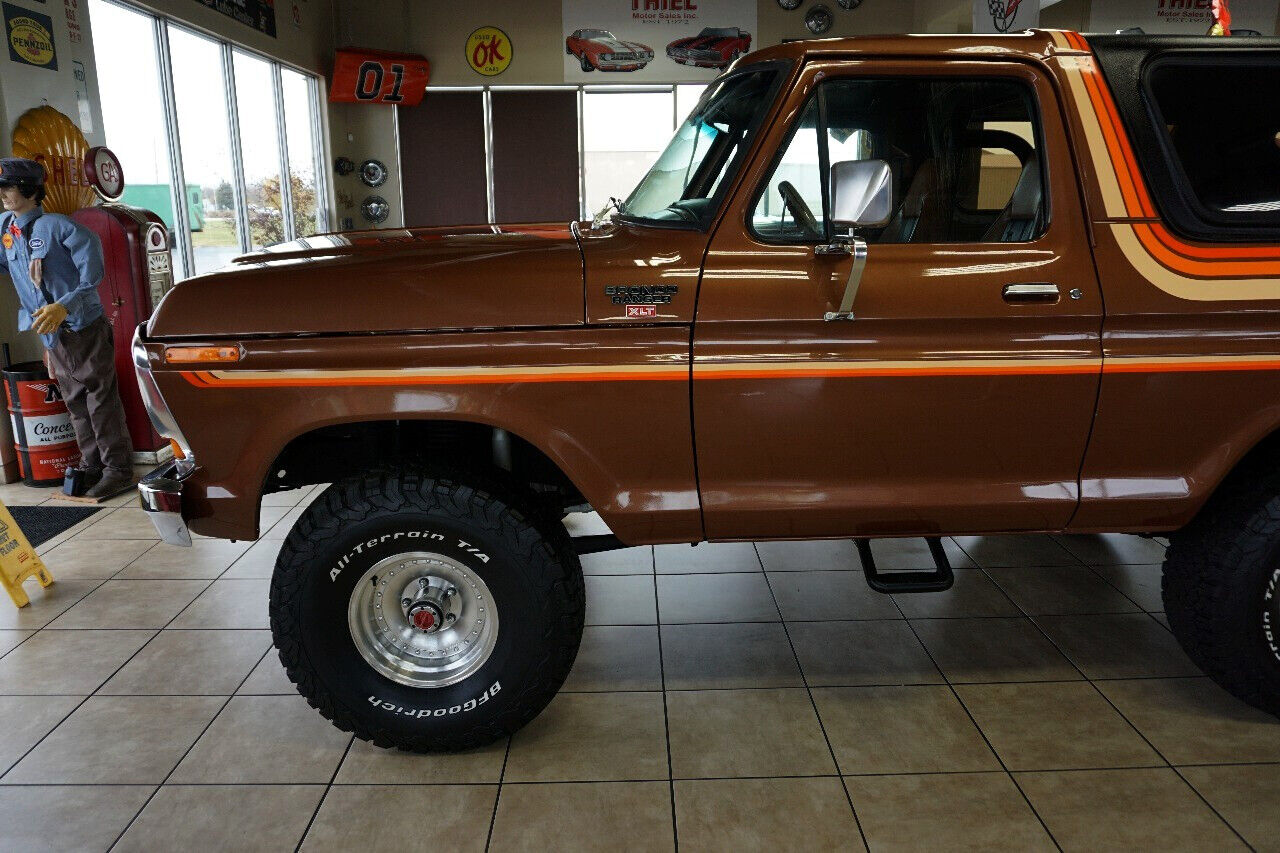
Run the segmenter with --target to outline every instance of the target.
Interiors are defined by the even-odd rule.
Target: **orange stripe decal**
[[[701,362],[694,365],[691,378],[701,381],[756,379],[839,379],[862,378],[1040,376],[1095,375],[1101,373],[1161,373],[1280,370],[1280,355],[1250,355],[1240,356],[1070,358],[823,362]],[[179,374],[197,388],[326,388],[341,387],[514,384],[575,382],[690,381],[689,365],[651,369],[574,368],[465,370],[436,373],[421,370],[383,371],[251,371],[185,372]]]
[[[1156,287],[1179,298],[1205,301],[1280,300],[1280,248],[1265,245],[1213,246],[1191,244],[1174,235],[1161,221],[1115,102],[1094,56],[1084,59],[1065,57],[1059,62],[1084,127],[1108,221],[1140,219],[1147,222],[1118,223],[1112,226],[1123,253],[1138,271]],[[1092,53],[1086,40],[1075,32],[1066,35],[1070,44]]]
[[[1213,279],[1232,277],[1269,277],[1280,276],[1280,261],[1272,260],[1217,261],[1209,263],[1190,259],[1179,253],[1175,253],[1169,246],[1156,237],[1149,225],[1136,222],[1132,227],[1139,240],[1151,255],[1164,266],[1176,272],[1191,276],[1209,276]]]

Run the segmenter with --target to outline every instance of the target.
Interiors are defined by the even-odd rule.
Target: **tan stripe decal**
[[[1094,110],[1083,77],[1083,70],[1094,71],[1094,58],[1087,56],[1063,56],[1059,61],[1066,75],[1079,118],[1085,133],[1087,146],[1095,175],[1100,187],[1104,201],[1105,213],[1108,218],[1126,218],[1128,214],[1113,163],[1110,157],[1098,116]]]
[[[700,381],[751,379],[805,379],[1082,375],[1105,373],[1140,373],[1280,370],[1280,355],[1234,355],[1230,356],[1074,358],[921,360],[875,361],[699,362],[693,366],[692,377]],[[624,367],[470,368],[383,370],[214,371],[181,372],[190,384],[205,388],[334,387],[542,383],[565,382],[688,381],[691,373],[687,364]]]
[[[1228,279],[1209,279],[1189,278],[1172,271],[1156,260],[1142,244],[1132,224],[1112,223],[1109,228],[1123,254],[1137,272],[1159,289],[1178,298],[1197,301],[1253,300],[1280,300],[1280,278]]]

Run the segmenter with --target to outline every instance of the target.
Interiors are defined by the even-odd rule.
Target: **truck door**
[[[1103,309],[1071,158],[1054,89],[1044,74],[1029,64],[993,60],[917,61],[810,62],[719,223],[705,261],[694,330],[693,404],[699,481],[708,538],[803,537],[1057,529],[1066,524],[1079,503],[1078,476],[1096,402],[1101,365],[1100,330]],[[886,224],[839,235],[831,222],[830,167],[850,160],[882,160],[893,178],[891,217]],[[864,239],[867,250],[850,318],[836,319],[857,257],[842,236]]]

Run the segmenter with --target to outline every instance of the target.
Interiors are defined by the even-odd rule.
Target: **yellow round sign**
[[[38,20],[24,16],[10,18],[10,30],[9,39],[12,49],[28,62],[37,65],[47,65],[53,60],[55,53],[51,34]]]
[[[466,57],[471,69],[484,76],[496,76],[506,70],[512,59],[512,42],[504,31],[495,27],[486,26],[473,31],[468,38],[466,46]]]

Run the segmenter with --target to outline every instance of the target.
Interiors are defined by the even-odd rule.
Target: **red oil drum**
[[[26,484],[37,486],[59,486],[63,483],[65,467],[79,465],[80,454],[69,414],[56,382],[50,378],[42,362],[34,361],[17,364],[3,370],[5,389],[21,472]]]

